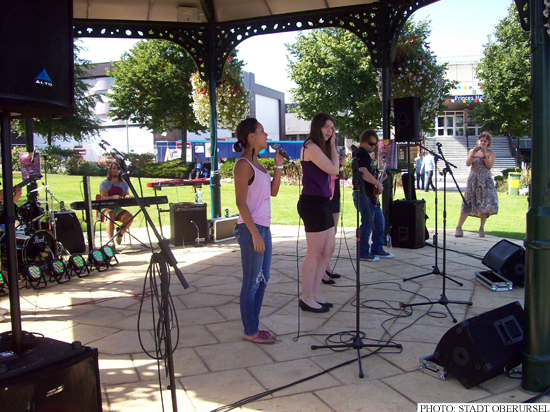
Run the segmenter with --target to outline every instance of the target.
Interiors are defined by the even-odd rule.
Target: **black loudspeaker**
[[[406,98],[402,98],[394,99],[395,138],[396,142],[415,142],[421,140],[421,126],[420,103],[420,99],[417,97],[408,97]]]
[[[73,211],[54,211],[54,217],[56,224],[56,233],[57,241],[61,242],[65,249],[66,249],[71,253],[82,253],[86,251],[86,246],[82,229],[77,216]]]
[[[5,111],[9,111],[12,117],[45,117],[72,113],[74,100],[74,72],[72,27],[73,23],[73,0],[2,0],[0,7],[0,108]]]
[[[513,282],[513,284],[523,288],[525,281],[525,249],[507,240],[503,239],[493,246],[487,253],[481,263],[489,268],[503,277]]]
[[[102,410],[98,363],[98,352],[96,348],[82,347],[78,341],[71,344],[47,338],[37,338],[36,343],[31,350],[27,350],[15,361],[7,364],[8,371],[0,374],[0,403],[2,411],[25,411],[30,410],[38,412],[97,412]]]
[[[195,223],[199,228],[199,237],[208,241],[208,232],[207,205],[204,203],[195,203],[191,204],[170,204],[171,241],[173,244],[180,246],[184,244],[194,244],[197,237],[197,229]]]
[[[425,247],[425,200],[397,200],[392,203],[391,214],[391,231],[392,245],[397,247],[415,249]]]
[[[521,363],[521,351],[523,347],[524,333],[524,312],[518,301],[509,304],[461,322],[446,332],[437,346],[434,356],[443,367],[454,376],[468,389],[488,380],[504,372],[505,368],[515,367]]]

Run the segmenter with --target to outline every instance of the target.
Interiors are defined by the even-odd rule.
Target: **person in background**
[[[394,254],[384,251],[383,246],[385,242],[384,234],[385,226],[385,220],[378,197],[384,190],[382,183],[377,177],[378,171],[371,156],[376,154],[379,139],[376,133],[372,130],[365,130],[360,137],[360,148],[356,151],[357,165],[362,175],[365,190],[365,194],[356,187],[354,188],[353,197],[355,207],[359,210],[361,216],[360,233],[360,259],[366,261],[375,262],[382,258],[393,258]],[[354,182],[360,183],[359,177],[355,176]],[[369,247],[369,241],[372,233],[372,245]]]
[[[202,165],[201,161],[200,156],[197,155],[195,160],[196,162],[193,169],[190,173],[189,175],[189,179],[196,179],[202,177]]]
[[[479,135],[476,147],[470,150],[466,161],[466,165],[471,167],[470,173],[468,177],[466,190],[464,196],[466,201],[462,203],[458,224],[455,233],[455,237],[462,237],[463,233],[462,226],[469,215],[480,218],[479,237],[485,237],[484,226],[486,221],[489,216],[498,213],[498,193],[490,170],[493,166],[496,158],[495,152],[489,149],[491,145],[492,135],[488,132],[484,132]]]
[[[240,213],[234,232],[240,247],[243,277],[240,295],[240,309],[244,332],[243,340],[259,344],[273,344],[276,339],[269,331],[259,329],[259,317],[266,287],[270,277],[270,270],[272,254],[272,244],[270,228],[271,218],[270,198],[278,194],[283,166],[283,155],[277,150],[274,159],[274,174],[273,179],[264,167],[259,163],[257,153],[266,148],[268,136],[263,127],[255,118],[248,118],[237,125],[236,134],[238,140],[234,145],[234,152],[243,152],[241,156],[236,160],[233,171],[235,189],[236,203]]]
[[[300,310],[318,313],[328,312],[333,304],[321,300],[318,295],[320,285],[335,247],[335,227],[330,202],[332,196],[330,175],[339,175],[339,157],[336,148],[336,138],[333,118],[328,113],[320,113],[315,116],[311,123],[309,136],[302,146],[300,158],[303,172],[302,179],[303,189],[297,206],[298,212],[304,223],[306,235],[307,250],[302,266],[302,292],[299,304]]]
[[[425,174],[425,192],[429,192],[430,185],[435,192],[435,187],[432,180],[435,168],[435,161],[434,157],[430,152],[423,158],[423,163],[421,169],[421,173]]]
[[[205,178],[209,178],[211,173],[211,166],[212,166],[209,159],[207,158],[203,164],[201,169],[202,173]]]
[[[101,198],[102,200],[111,199],[131,198],[128,185],[121,177],[117,162],[110,165],[106,179],[101,182],[99,187]],[[120,246],[124,234],[131,225],[133,220],[133,216],[128,210],[117,207],[115,208],[105,208],[100,211],[106,217],[105,222],[106,230],[108,238],[111,239],[114,234],[114,222],[118,221],[122,222],[122,229],[117,233],[116,242]],[[111,242],[110,246],[114,249],[115,245]]]
[[[416,169],[416,189],[419,190],[424,190],[425,184],[425,176],[422,169],[423,163],[423,157],[422,153],[419,153],[415,163]]]

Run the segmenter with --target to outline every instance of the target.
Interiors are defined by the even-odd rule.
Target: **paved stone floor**
[[[361,350],[364,379],[358,378],[357,351],[311,350],[311,344],[324,345],[332,334],[355,330],[355,229],[339,230],[334,263],[343,277],[334,286],[322,285],[322,296],[336,306],[327,314],[315,314],[298,311],[298,271],[305,252],[305,235],[295,226],[274,226],[272,271],[261,314],[261,326],[278,336],[275,345],[257,345],[243,341],[239,307],[241,272],[239,248],[234,238],[202,247],[172,247],[173,252],[190,287],[185,290],[173,275],[170,288],[176,315],[179,341],[173,355],[177,386],[177,402],[179,411],[209,411],[254,396],[253,401],[236,408],[242,411],[415,411],[418,402],[480,402],[519,403],[535,395],[521,389],[520,381],[501,375],[467,391],[455,378],[442,381],[419,371],[419,359],[432,354],[443,334],[454,325],[444,305],[417,306],[409,317],[400,309],[399,302],[422,302],[439,299],[442,288],[442,276],[431,275],[405,283],[403,278],[431,272],[435,259],[435,249],[428,245],[420,249],[392,248],[395,258],[360,265],[361,293],[360,328],[365,335],[365,345],[389,341],[402,345],[402,350],[387,348],[377,351],[372,346]],[[139,342],[149,351],[154,351],[150,297],[146,299],[140,315],[140,301],[151,253],[134,242],[117,254],[120,264],[107,270],[60,285],[52,284],[40,291],[21,289],[22,329],[69,343],[76,340],[99,350],[100,377],[104,411],[162,411],[156,361],[146,355]],[[519,288],[506,292],[492,292],[475,280],[475,270],[486,269],[480,262],[488,250],[501,239],[490,236],[480,239],[477,233],[465,232],[465,237],[456,239],[449,230],[447,238],[446,273],[464,286],[447,281],[447,297],[452,300],[472,301],[474,306],[448,305],[458,322],[515,301],[523,302],[524,290]],[[165,410],[171,410],[170,391],[163,390]],[[0,324],[0,332],[12,329],[8,320]],[[5,294],[0,299],[0,307],[9,307]],[[440,248],[438,266],[443,271],[442,252]],[[161,371],[163,388],[167,388],[168,380]],[[147,282],[145,294],[150,296],[150,287]],[[141,315],[140,337],[137,324]],[[340,340],[334,335],[331,342]]]

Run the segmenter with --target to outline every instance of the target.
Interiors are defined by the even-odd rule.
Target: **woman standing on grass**
[[[272,245],[270,228],[271,218],[270,197],[278,194],[284,159],[279,150],[275,154],[274,160],[275,166],[273,179],[264,167],[259,163],[257,155],[260,151],[267,148],[267,134],[261,124],[254,118],[250,118],[241,122],[237,127],[236,133],[238,141],[234,145],[235,152],[244,152],[235,163],[233,172],[235,188],[236,203],[240,213],[235,230],[235,236],[240,244],[243,273],[243,278],[240,296],[240,306],[241,316],[244,328],[244,340],[261,344],[271,344],[275,343],[275,338],[269,331],[259,330],[259,316],[265,291],[270,275],[270,269],[272,253]]]
[[[468,216],[480,217],[479,237],[485,237],[484,225],[487,218],[491,215],[498,213],[498,196],[495,184],[490,171],[494,164],[496,157],[494,152],[488,149],[491,145],[491,141],[492,135],[488,132],[484,132],[479,135],[476,147],[470,150],[466,161],[466,165],[471,167],[465,194],[465,202],[462,203],[459,220],[454,237],[462,237],[463,233],[462,226]]]
[[[310,135],[304,143],[301,151],[302,179],[303,188],[298,205],[298,212],[304,223],[306,235],[307,250],[302,267],[302,294],[298,305],[302,310],[317,313],[328,312],[333,305],[319,299],[318,292],[322,280],[335,247],[335,231],[334,220],[330,204],[332,193],[330,184],[332,175],[339,175],[339,158],[335,143],[336,138],[333,118],[329,114],[321,113],[315,116],[311,123]]]

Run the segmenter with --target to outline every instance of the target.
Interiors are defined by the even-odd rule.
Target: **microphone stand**
[[[148,272],[154,273],[152,269],[157,268],[160,274],[161,288],[161,301],[160,316],[163,321],[162,325],[164,329],[160,330],[160,325],[155,325],[155,336],[162,337],[165,346],[164,353],[167,358],[166,362],[168,370],[170,384],[168,388],[171,392],[173,411],[177,412],[176,382],[175,379],[171,333],[172,324],[171,319],[169,301],[170,303],[169,288],[170,280],[167,265],[171,266],[183,287],[187,289],[189,285],[180,270],[177,266],[177,262],[170,248],[168,239],[163,239],[158,232],[151,218],[133,185],[130,180],[128,171],[126,167],[127,157],[114,148],[110,151],[105,147],[110,145],[106,142],[102,140],[99,144],[101,148],[115,158],[121,171],[121,175],[128,185],[139,206],[158,241],[158,245],[160,249],[161,253],[153,253]],[[157,354],[162,351],[157,350]],[[160,361],[159,357],[156,361]]]
[[[442,292],[438,301],[430,301],[421,303],[407,304],[400,304],[402,308],[424,305],[428,305],[439,304],[444,305],[454,323],[458,323],[450,310],[447,304],[459,304],[472,306],[472,301],[450,301],[446,295],[446,278],[463,287],[463,283],[457,281],[446,275],[446,189],[446,173],[450,172],[456,185],[456,182],[449,166],[456,167],[456,166],[447,161],[442,152],[441,143],[437,143],[439,155],[421,145],[423,149],[434,156],[436,165],[435,169],[437,172],[437,161],[442,160],[445,164],[442,173],[444,177],[444,187],[443,226],[443,270],[441,273],[437,265],[438,255],[437,217],[437,179],[435,179],[435,229],[434,241],[435,251],[435,264],[432,271],[428,273],[408,278],[403,279],[404,282],[433,274],[442,275]],[[457,187],[464,201],[464,198],[457,183]]]
[[[357,197],[356,218],[356,274],[356,295],[355,299],[356,303],[355,307],[356,309],[356,321],[354,335],[350,343],[331,345],[312,345],[310,349],[314,350],[324,348],[336,349],[337,348],[354,348],[357,352],[357,358],[359,370],[359,378],[364,378],[360,350],[369,347],[384,348],[388,347],[401,349],[403,345],[397,344],[364,344],[362,337],[366,334],[360,330],[360,295],[361,291],[360,272],[360,209],[362,201],[368,202],[364,186],[364,180],[358,166],[356,154],[355,150],[352,162],[352,168],[354,172],[354,191]],[[371,226],[374,230],[374,225],[371,211],[367,202],[366,206],[367,212]]]

